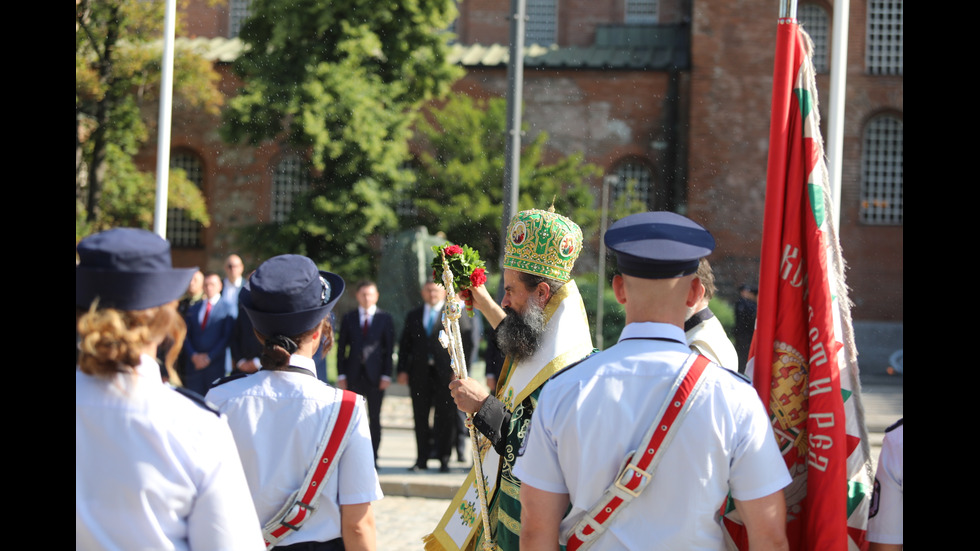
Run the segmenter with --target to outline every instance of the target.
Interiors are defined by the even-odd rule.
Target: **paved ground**
[[[383,434],[379,455],[379,473],[386,498],[374,505],[378,535],[378,551],[415,551],[422,549],[421,538],[432,530],[441,518],[449,502],[468,471],[468,463],[452,462],[450,473],[438,473],[438,461],[430,461],[430,471],[415,474],[406,470],[414,463],[416,454],[410,400],[405,386],[393,384],[386,396],[382,413]],[[889,376],[883,373],[862,374],[862,397],[872,450],[872,459],[876,462],[884,430],[903,415],[904,392],[902,375]]]

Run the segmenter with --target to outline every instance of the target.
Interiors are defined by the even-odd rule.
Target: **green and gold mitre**
[[[566,217],[555,213],[553,207],[547,211],[534,209],[518,212],[508,226],[507,238],[503,268],[524,272],[561,281],[569,281],[575,261],[583,249],[583,234],[578,225]]]

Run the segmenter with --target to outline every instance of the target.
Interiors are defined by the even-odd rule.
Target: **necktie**
[[[201,330],[205,329],[208,321],[210,312],[212,308],[212,303],[208,300],[206,304],[206,308],[204,316],[201,323]]]
[[[362,334],[363,336],[367,336],[369,328],[369,315],[365,314],[364,320],[362,328]]]
[[[426,320],[425,324],[425,328],[427,336],[431,336],[434,323],[435,319],[436,312],[433,307],[429,309],[429,315]]]

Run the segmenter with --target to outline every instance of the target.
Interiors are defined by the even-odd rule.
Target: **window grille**
[[[874,75],[903,75],[903,0],[868,0],[866,51],[866,65],[868,73]]]
[[[861,165],[862,174],[860,204],[860,222],[871,225],[903,225],[903,121],[896,117],[885,115],[872,119],[867,125],[864,132]]]
[[[238,36],[241,30],[243,24],[250,14],[250,5],[252,0],[229,0],[229,38],[234,38]]]
[[[557,42],[557,5],[556,0],[528,0],[526,6],[527,21],[525,23],[525,45],[536,44],[544,46],[549,46]]]
[[[814,49],[812,58],[816,72],[825,73],[829,71],[830,18],[827,12],[823,7],[816,4],[801,4],[797,11],[797,18],[812,40]]]
[[[295,200],[309,189],[310,181],[309,171],[307,165],[299,156],[292,154],[287,154],[277,164],[274,171],[272,181],[272,188],[271,221],[279,223],[285,222],[292,210]]]
[[[615,172],[618,180],[610,187],[610,198],[611,204],[616,205],[619,200],[623,199],[628,206],[639,202],[645,209],[653,206],[649,203],[652,185],[652,173],[645,165],[635,161],[628,161],[619,165]]]
[[[173,247],[203,247],[202,238],[203,226],[198,222],[191,219],[182,208],[167,208],[167,238]],[[170,167],[185,170],[187,179],[202,189],[203,183],[203,172],[201,160],[195,155],[185,152],[176,152],[171,154],[170,161]]]
[[[658,18],[659,0],[626,0],[624,23],[639,24],[658,23]]]
[[[406,188],[399,190],[396,196],[395,206],[396,214],[402,218],[410,218],[418,215],[418,210],[414,202],[414,190]],[[416,179],[419,177],[420,170],[417,161],[411,159],[401,163],[400,170],[414,174]]]

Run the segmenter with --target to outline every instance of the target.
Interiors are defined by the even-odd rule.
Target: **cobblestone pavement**
[[[377,551],[417,551],[423,548],[421,537],[432,532],[448,506],[450,499],[434,499],[414,497],[388,496],[373,504],[377,529]]]

